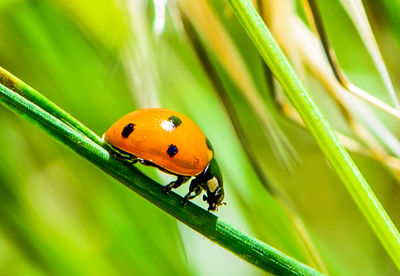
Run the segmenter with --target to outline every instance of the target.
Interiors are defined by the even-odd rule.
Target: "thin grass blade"
[[[250,1],[248,0],[229,0],[233,10],[267,64],[284,89],[287,96],[297,110],[321,149],[336,171],[344,183],[350,194],[359,207],[384,247],[398,268],[400,268],[400,236],[397,229],[373,192],[357,167],[337,137],[333,129],[307,92],[288,61],[282,52]]]

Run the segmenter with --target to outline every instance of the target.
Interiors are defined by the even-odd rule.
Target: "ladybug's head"
[[[225,202],[223,202],[224,196],[223,181],[221,173],[218,165],[214,157],[210,162],[205,172],[206,180],[205,186],[207,195],[203,195],[203,200],[207,202],[209,205],[208,211],[216,211],[218,207],[225,204]]]

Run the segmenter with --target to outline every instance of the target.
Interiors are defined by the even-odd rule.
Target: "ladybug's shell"
[[[202,173],[213,157],[213,152],[208,146],[205,135],[196,124],[187,117],[177,112],[171,110],[158,108],[152,108],[148,109],[140,109],[126,115],[117,121],[105,134],[105,141],[114,146],[137,157],[150,162],[174,174],[188,176],[195,176]],[[122,134],[125,127],[130,124],[133,124],[133,131],[125,139]],[[171,115],[180,119],[180,124],[173,124],[171,120]],[[168,153],[168,149],[172,146],[178,150],[174,156],[173,151]]]

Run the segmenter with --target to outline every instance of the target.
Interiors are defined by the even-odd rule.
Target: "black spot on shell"
[[[134,130],[134,128],[135,124],[131,123],[127,125],[126,125],[123,130],[121,134],[123,138],[125,138],[129,137],[129,136]]]
[[[172,115],[174,116],[170,116],[168,119],[168,121],[170,121],[174,126],[174,128],[178,127],[182,122],[182,121],[179,117]]]
[[[171,157],[175,156],[177,154],[178,150],[178,149],[175,145],[171,144],[167,150],[168,155]]]
[[[210,149],[213,153],[214,151],[214,150],[211,144],[211,143],[207,137],[206,139],[206,144],[209,150]]]

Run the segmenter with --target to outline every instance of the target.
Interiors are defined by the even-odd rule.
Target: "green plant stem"
[[[189,21],[183,13],[181,16],[184,29],[194,49],[199,61],[210,80],[224,107],[228,115],[237,136],[245,153],[259,180],[267,191],[271,194],[286,213],[297,233],[299,243],[312,266],[324,273],[328,272],[313,242],[305,224],[295,209],[292,203],[282,191],[271,182],[257,159],[255,154],[248,139],[245,131],[240,122],[239,117],[229,96],[218,74],[200,41],[200,38]]]
[[[103,145],[102,139],[95,133],[69,114],[45,97],[32,88],[16,77],[4,69],[5,68],[0,67],[0,83],[4,85],[4,86],[21,95],[62,121],[68,124],[85,135],[99,145]]]
[[[321,275],[320,273],[303,264],[289,257],[275,249],[243,233],[218,219],[215,215],[210,213],[190,202],[185,207],[181,207],[182,198],[173,192],[167,195],[163,194],[163,187],[142,173],[137,169],[110,156],[109,152],[84,135],[20,95],[0,84],[0,102],[51,135],[59,141],[91,162],[132,190],[136,192],[185,224],[245,260],[266,271],[282,275]]]
[[[261,18],[249,0],[229,0],[230,3],[236,15],[256,47],[263,58],[281,85],[287,96],[298,112],[323,152],[343,181],[352,197],[359,207],[386,250],[398,268],[400,268],[400,239],[398,231],[360,172],[351,158],[338,139],[333,129],[307,92],[287,59],[275,41]]]

